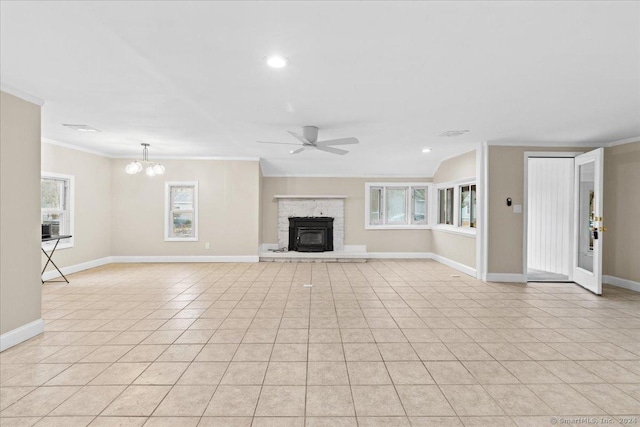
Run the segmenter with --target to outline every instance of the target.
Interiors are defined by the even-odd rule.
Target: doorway
[[[524,238],[523,259],[526,281],[561,282],[573,282],[598,295],[602,295],[602,241],[605,228],[603,222],[603,166],[604,150],[600,148],[584,153],[550,152],[525,152]]]
[[[539,282],[561,282],[570,281],[572,261],[573,213],[573,188],[574,158],[570,157],[527,157],[527,216],[526,229],[527,237],[526,266],[527,280]]]

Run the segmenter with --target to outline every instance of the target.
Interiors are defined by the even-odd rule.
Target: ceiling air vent
[[[100,130],[87,125],[81,124],[63,124],[63,126],[73,129],[80,132],[101,132]]]
[[[452,130],[444,132],[443,133],[438,136],[445,137],[455,137],[463,135],[469,132],[469,130]]]

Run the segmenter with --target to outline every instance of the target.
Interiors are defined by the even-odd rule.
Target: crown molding
[[[360,175],[351,175],[329,174],[263,174],[263,178],[343,178],[366,179],[414,179],[425,180],[425,182],[431,182],[432,177],[427,175],[395,175],[391,174],[381,175],[374,175],[370,174]]]
[[[640,142],[640,136],[635,136],[637,137],[628,138],[611,142],[607,143],[605,147],[612,147],[620,145],[622,145],[635,142]]]
[[[556,147],[560,148],[583,147],[590,147],[597,148],[606,146],[606,142],[576,142],[554,141],[489,141],[486,143],[490,146],[499,146],[522,147]]]
[[[106,153],[100,151],[94,150],[62,142],[48,138],[41,138],[41,142],[48,144],[61,147],[91,154],[103,157],[111,158],[111,156]]]
[[[7,93],[22,99],[28,102],[41,106],[46,102],[40,98],[23,91],[17,88],[11,86],[4,83],[0,82],[0,90]]]
[[[136,157],[135,155],[113,155],[103,152],[86,148],[71,144],[62,142],[48,138],[41,138],[42,142],[44,143],[78,151],[96,155],[113,159],[132,159]],[[153,159],[164,160],[212,160],[235,161],[260,161],[260,157],[229,157],[213,156],[209,157],[201,156],[203,157],[193,156],[153,156]]]

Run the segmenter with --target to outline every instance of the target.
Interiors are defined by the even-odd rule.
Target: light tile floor
[[[514,426],[581,425],[640,425],[640,294],[608,286],[600,298],[572,284],[486,284],[432,261],[380,261],[366,263],[146,264],[111,265],[71,275],[69,285],[48,284],[43,287],[43,317],[46,321],[46,333],[0,354],[0,425],[5,426],[292,426],[296,427]]]

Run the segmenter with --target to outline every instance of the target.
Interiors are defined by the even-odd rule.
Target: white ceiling
[[[480,140],[495,143],[537,143],[543,145],[594,145],[640,135],[640,2],[342,2],[1,2],[1,83],[44,99],[42,137],[117,156],[139,156],[141,142],[151,143],[150,156],[261,156],[265,175],[432,176],[441,160],[474,147]],[[256,144],[256,140],[295,142],[285,131],[298,129],[305,124],[320,126],[320,139],[355,136],[362,142],[343,157],[315,151],[289,156],[290,146]],[[291,59],[289,67],[279,70],[266,67],[262,57],[277,52]],[[62,127],[61,123],[86,124],[103,130],[89,135]],[[438,137],[441,132],[469,128],[469,134],[455,138]],[[422,147],[433,148],[432,154],[421,154]]]

